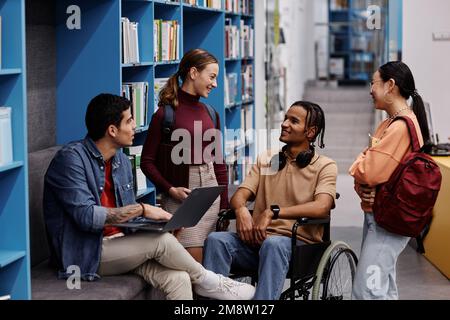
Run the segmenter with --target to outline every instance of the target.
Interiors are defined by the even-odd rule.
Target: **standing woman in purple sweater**
[[[200,49],[195,49],[186,53],[180,63],[178,71],[171,76],[159,96],[159,108],[152,119],[142,154],[141,167],[145,175],[163,192],[162,205],[164,210],[173,213],[194,188],[221,185],[228,185],[227,169],[223,159],[222,152],[221,135],[216,134],[215,139],[206,138],[210,129],[220,130],[219,115],[215,112],[216,123],[213,122],[213,118],[208,111],[207,106],[200,101],[200,97],[207,98],[212,90],[217,87],[217,79],[219,72],[219,65],[217,59],[207,51]],[[220,209],[228,209],[228,189],[226,189],[211,207],[195,227],[183,229],[176,235],[179,241],[198,262],[202,263],[204,241],[210,232],[215,231],[215,226]],[[163,132],[165,109],[170,105],[175,113],[171,132],[189,133],[190,139],[187,145],[191,148],[184,148],[181,154],[178,150],[186,145],[185,134],[181,141],[177,133],[177,141],[170,142],[170,148],[161,147],[168,144]],[[184,160],[180,163],[180,159],[175,159],[172,154]],[[211,153],[212,143],[216,146]]]

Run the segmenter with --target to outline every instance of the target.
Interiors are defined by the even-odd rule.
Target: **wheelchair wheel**
[[[312,293],[312,300],[351,300],[352,288],[356,269],[357,259],[356,255],[346,243],[339,241],[331,243],[327,249],[323,254],[316,272],[316,277]]]

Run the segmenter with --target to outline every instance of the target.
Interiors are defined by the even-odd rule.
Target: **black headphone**
[[[313,144],[311,142],[309,149],[305,151],[300,152],[296,158],[295,162],[302,169],[308,166],[311,162],[315,155],[315,148]],[[287,146],[284,146],[280,152],[271,159],[271,167],[280,171],[286,166],[287,160],[286,152],[287,150]],[[276,166],[276,165],[278,161],[278,166]]]

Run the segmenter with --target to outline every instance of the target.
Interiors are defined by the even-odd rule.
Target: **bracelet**
[[[143,211],[142,214],[143,216],[145,212],[145,207],[143,203],[141,202],[138,203],[141,205]]]

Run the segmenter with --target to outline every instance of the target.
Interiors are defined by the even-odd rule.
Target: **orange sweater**
[[[350,175],[354,177],[355,181],[355,189],[357,192],[360,185],[366,185],[370,187],[374,187],[380,184],[387,182],[401,161],[411,150],[411,140],[406,122],[400,120],[393,123],[391,119],[386,119],[378,127],[372,139],[372,146],[368,148],[360,154],[349,170]],[[423,146],[423,139],[417,119],[412,111],[406,115],[414,122],[420,145]],[[362,209],[366,212],[372,212],[372,206],[363,202],[361,203]]]

